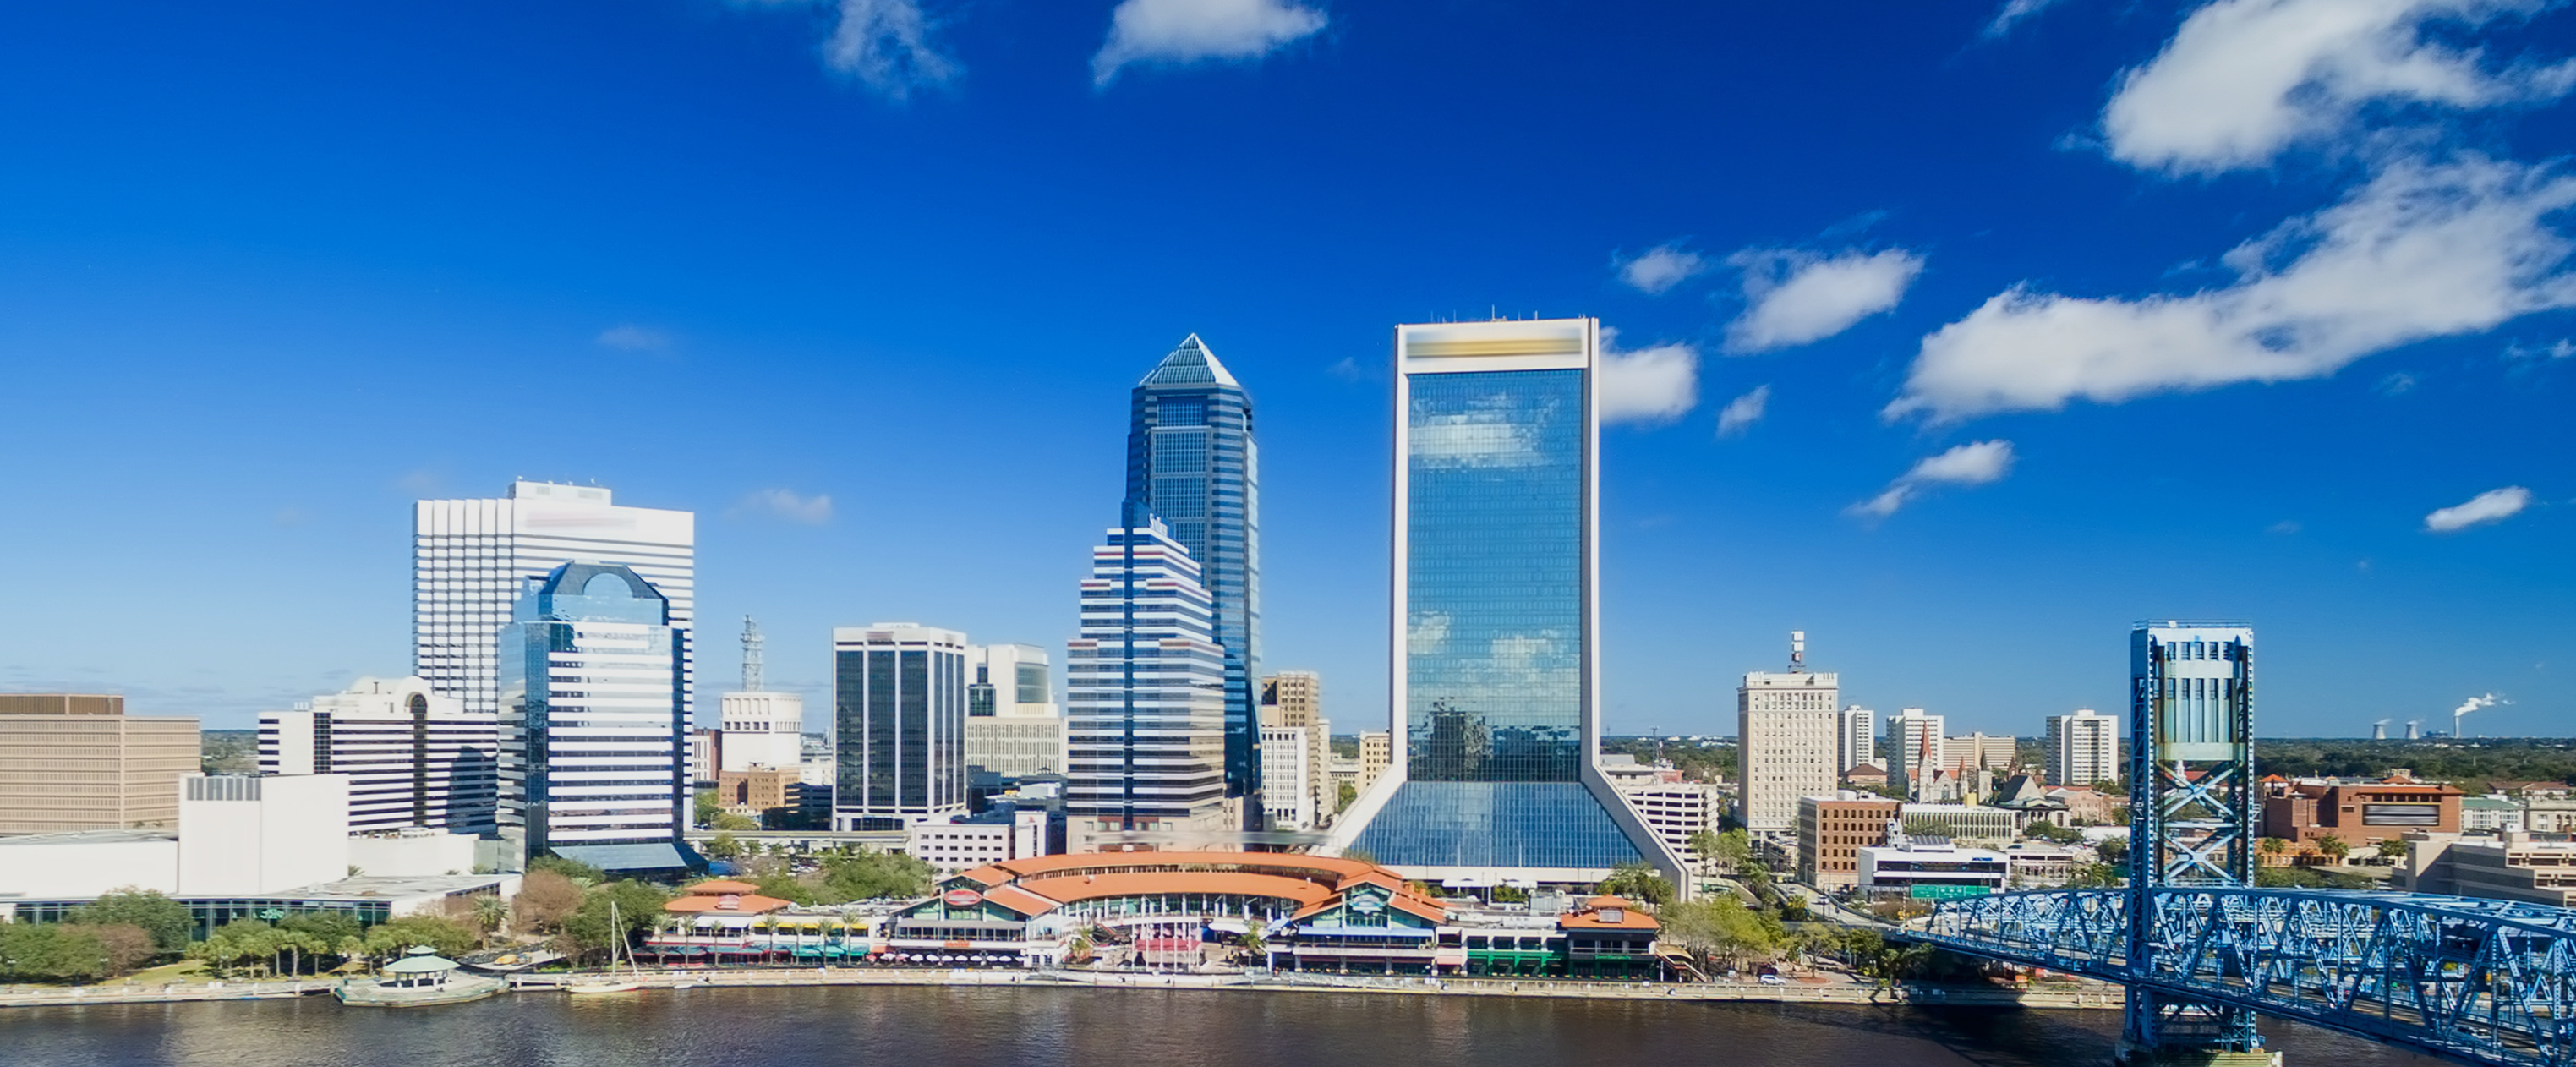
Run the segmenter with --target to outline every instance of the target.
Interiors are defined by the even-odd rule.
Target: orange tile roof
[[[1076,875],[1030,879],[1015,883],[1013,887],[1062,904],[1098,898],[1179,893],[1263,896],[1294,901],[1302,905],[1330,899],[1332,891],[1304,879],[1257,873],[1177,871],[1173,872]]]
[[[1569,913],[1559,918],[1560,926],[1569,929],[1601,929],[1660,930],[1660,924],[1653,918],[1639,911],[1619,897],[1601,897],[1588,902],[1585,910]],[[1603,910],[1619,910],[1620,918],[1617,922],[1605,921],[1600,917]]]
[[[695,895],[676,899],[665,904],[664,911],[683,914],[707,913],[760,914],[786,909],[792,905],[790,901],[753,894]],[[728,901],[732,902],[732,907],[723,906]]]
[[[1312,871],[1337,880],[1380,868],[1364,861],[1305,854],[1242,852],[1172,852],[1121,852],[1072,854],[1009,860],[993,866],[1021,879],[1035,878],[1106,867],[1138,867],[1157,866],[1178,868],[1220,866],[1255,870]]]
[[[1054,910],[1063,903],[1043,897],[1015,885],[1003,885],[987,890],[984,895],[986,900],[1027,917],[1034,917]]]
[[[710,880],[686,887],[684,891],[693,895],[717,896],[727,894],[747,894],[754,893],[759,889],[756,885],[740,881],[726,880]]]

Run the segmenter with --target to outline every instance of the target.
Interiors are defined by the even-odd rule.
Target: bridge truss
[[[2576,1067],[2576,911],[2507,902],[2397,893],[2209,887],[2156,887],[2141,893],[2123,889],[2018,892],[1943,902],[1911,938],[1969,954],[2120,982],[2158,1001],[2218,1009],[2213,1022],[2256,1010],[2476,1064]],[[2143,943],[2140,968],[2129,965],[2135,943]],[[2132,906],[2148,910],[2133,928]]]

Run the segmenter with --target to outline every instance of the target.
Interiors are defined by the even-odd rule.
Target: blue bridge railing
[[[2073,973],[2319,1025],[2473,1064],[2576,1066],[2576,910],[2506,902],[2401,893],[2169,886],[2145,890],[2146,947],[2136,968],[2128,959],[2131,889],[2014,892],[1947,902],[1899,936],[1959,952]]]

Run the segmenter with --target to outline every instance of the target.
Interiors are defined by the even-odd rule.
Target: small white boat
[[[610,945],[611,960],[608,972],[585,980],[569,982],[560,987],[566,992],[575,995],[599,995],[637,992],[644,988],[644,983],[635,969],[631,957],[626,960],[626,971],[622,975],[617,971],[622,935]],[[613,899],[609,905],[609,926],[611,930],[623,932],[624,928],[620,920],[616,903]]]

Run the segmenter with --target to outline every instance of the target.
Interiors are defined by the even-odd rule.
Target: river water
[[[1223,1067],[1555,1067],[1577,1065],[1818,1067],[1944,1065],[2055,1067],[2108,1064],[2118,1029],[2117,1012],[1836,1006],[1224,991],[941,987],[695,988],[598,999],[522,993],[465,1005],[403,1010],[346,1008],[329,999],[0,1009],[0,1066],[50,1067],[804,1067],[809,1064],[914,1067],[1152,1067],[1205,1064]],[[2416,1067],[2437,1061],[2311,1028],[2267,1022],[2268,1039],[2292,1067]]]

